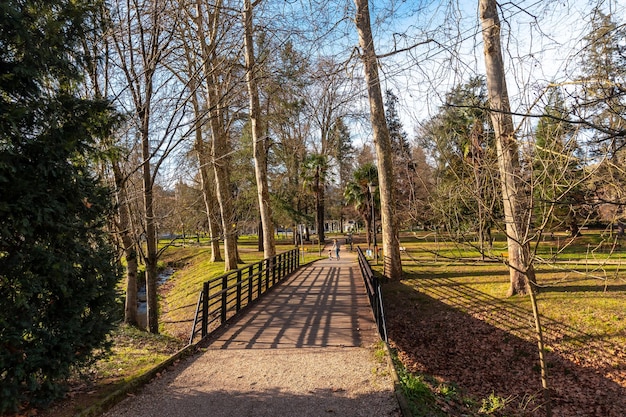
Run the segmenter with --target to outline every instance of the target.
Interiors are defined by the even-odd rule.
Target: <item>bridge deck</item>
[[[124,400],[105,415],[110,416],[189,416],[198,415],[215,416],[369,416],[376,417],[400,415],[386,363],[375,359],[372,345],[378,338],[355,255],[342,250],[340,260],[322,260],[302,268],[265,296],[221,333],[215,336],[201,353],[183,361],[143,388],[141,392]]]
[[[293,347],[300,348],[339,346],[354,347],[371,344],[377,340],[376,331],[364,286],[354,255],[341,253],[343,260],[323,260],[302,269],[273,291],[268,294],[244,316],[229,326],[228,330],[211,343],[210,349],[253,349]]]

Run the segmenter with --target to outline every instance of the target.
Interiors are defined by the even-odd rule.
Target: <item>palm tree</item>
[[[378,171],[376,166],[372,163],[366,163],[358,168],[353,174],[353,179],[348,182],[344,191],[344,198],[347,204],[353,205],[358,214],[362,217],[366,225],[366,236],[368,248],[371,244],[372,240],[371,230],[372,214],[372,201],[376,204],[378,200],[378,192],[373,197],[370,190],[372,184],[378,186]]]

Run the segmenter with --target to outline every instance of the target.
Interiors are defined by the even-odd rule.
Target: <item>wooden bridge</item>
[[[136,416],[256,416],[368,416],[377,417],[401,415],[395,395],[392,375],[387,362],[374,352],[380,348],[378,333],[355,253],[342,250],[340,260],[322,260],[300,268],[204,342],[198,353],[181,361],[163,373],[137,393],[123,400],[104,415],[111,417]]]

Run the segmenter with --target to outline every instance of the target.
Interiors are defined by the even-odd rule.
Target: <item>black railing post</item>
[[[262,293],[262,289],[263,275],[265,272],[264,268],[266,263],[265,260],[264,260],[259,263],[258,277],[257,280],[257,298],[259,298],[260,297]]]
[[[202,312],[202,321],[201,330],[202,338],[206,336],[208,332],[208,317],[209,295],[209,282],[205,282],[203,285],[203,289]]]
[[[236,311],[238,312],[241,308],[242,287],[242,271],[240,268],[237,272],[236,303]]]
[[[265,260],[265,289],[266,291],[269,287],[269,281],[270,269],[271,267],[273,271],[274,263],[275,262],[271,262],[276,258],[274,256],[273,258],[269,258]]]
[[[226,321],[227,311],[227,298],[228,278],[229,274],[225,274],[222,278],[222,285],[221,312],[221,323],[224,323]]]
[[[280,265],[282,254],[279,254],[274,257],[274,261],[272,264],[272,282],[274,286],[276,282],[276,276],[277,268],[280,268]]]
[[[248,298],[247,302],[248,304],[252,302],[253,286],[253,278],[252,280],[253,275],[253,271],[254,265],[250,265],[248,268]]]

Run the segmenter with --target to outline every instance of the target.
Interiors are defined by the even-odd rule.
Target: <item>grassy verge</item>
[[[609,235],[600,231],[586,231],[583,235],[573,239],[564,233],[557,233],[550,235],[542,236],[541,241],[531,243],[536,252],[538,258],[544,262],[563,261],[585,261],[591,263],[602,261],[626,261],[626,253],[621,246],[620,242],[615,242],[615,235]],[[432,232],[403,233],[401,245],[406,248],[406,258],[424,261],[437,261],[469,259],[482,259],[483,255],[479,252],[480,242],[472,240],[472,236],[467,236],[467,240],[455,240],[450,235]],[[497,260],[507,253],[506,237],[496,232],[493,236],[493,243],[491,247],[485,247],[485,259]]]

